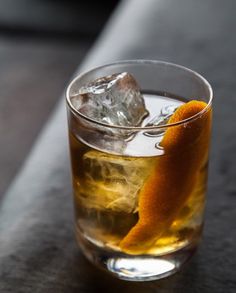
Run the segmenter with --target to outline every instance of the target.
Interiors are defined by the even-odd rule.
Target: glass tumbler
[[[75,218],[75,231],[78,244],[86,257],[94,264],[121,279],[133,281],[145,281],[159,279],[175,273],[191,257],[199,242],[202,233],[207,179],[208,153],[211,128],[212,104],[213,96],[211,86],[201,75],[187,68],[166,62],[141,60],[119,62],[98,67],[76,77],[68,87],[66,95],[74,198]],[[96,79],[108,76],[112,79],[114,75],[127,72],[134,77],[140,87],[145,105],[144,109],[140,108],[145,114],[141,124],[124,126],[108,123],[110,108],[100,104],[99,94],[92,103],[79,93],[83,86],[83,93]],[[136,103],[124,105],[122,115],[129,115]],[[114,110],[122,104],[119,95],[113,97]],[[89,116],[79,109],[77,105],[86,104]],[[123,94],[130,95],[129,82],[123,89]],[[104,120],[96,118],[102,113]],[[117,109],[115,115],[121,114]]]

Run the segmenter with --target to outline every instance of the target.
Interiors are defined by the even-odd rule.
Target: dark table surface
[[[235,94],[236,88],[235,78],[236,68],[236,35],[234,31],[236,24],[235,10],[236,4],[235,0],[178,0],[131,0],[122,2],[97,43],[80,69],[80,71],[102,63],[119,59],[137,58],[158,59],[178,63],[196,70],[205,76],[212,85],[215,92],[213,129],[205,228],[203,240],[197,253],[190,263],[180,272],[171,277],[158,281],[146,283],[131,283],[118,280],[98,270],[88,263],[76,246],[73,234],[71,192],[64,103],[60,104],[43,132],[21,172],[2,201],[0,207],[0,292],[145,292],[235,292],[236,288],[235,268],[236,264],[235,249],[236,231],[235,227],[236,205],[236,152],[235,118],[236,100]]]

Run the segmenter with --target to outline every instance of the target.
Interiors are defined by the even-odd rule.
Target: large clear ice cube
[[[89,151],[83,155],[83,166],[85,177],[81,182],[78,182],[78,191],[77,198],[83,206],[89,209],[103,210],[107,210],[109,209],[118,212],[125,212],[129,213],[137,211],[138,203],[138,193],[140,189],[147,177],[153,164],[153,159],[145,158],[131,158],[114,156],[95,151]]]
[[[145,107],[145,103],[138,84],[132,75],[126,72],[122,72],[99,78],[80,88],[77,94],[70,98],[74,107],[80,112],[86,116],[95,120],[101,122],[111,125],[126,126],[140,126],[145,117],[149,114]]]

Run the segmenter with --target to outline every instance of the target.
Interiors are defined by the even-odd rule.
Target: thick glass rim
[[[92,69],[81,73],[74,78],[69,84],[66,91],[66,100],[67,104],[72,112],[77,116],[81,118],[94,124],[102,126],[108,128],[138,131],[157,130],[171,127],[188,123],[203,115],[211,107],[213,99],[213,91],[211,86],[209,82],[201,75],[195,71],[181,65],[164,61],[152,60],[138,59],[136,60],[121,60],[116,62],[110,63],[100,66],[95,67]],[[95,71],[101,70],[101,69],[118,65],[129,65],[133,65],[137,64],[153,65],[157,65],[159,64],[172,67],[178,68],[186,71],[200,79],[209,91],[209,100],[205,108],[196,114],[186,119],[177,122],[164,125],[152,126],[127,126],[111,125],[86,116],[75,109],[71,102],[70,97],[70,91],[73,85],[76,81],[84,76],[89,74]]]

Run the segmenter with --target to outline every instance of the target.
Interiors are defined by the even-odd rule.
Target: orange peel
[[[170,226],[185,203],[192,191],[199,171],[207,159],[209,138],[211,126],[211,107],[192,120],[185,123],[167,128],[160,145],[164,148],[165,155],[157,157],[157,161],[154,169],[142,187],[139,194],[139,219],[136,224],[120,242],[120,247],[122,251],[132,254],[140,254],[145,253]],[[169,120],[167,124],[178,122],[193,116],[205,109],[207,105],[207,103],[193,100],[179,107]]]

